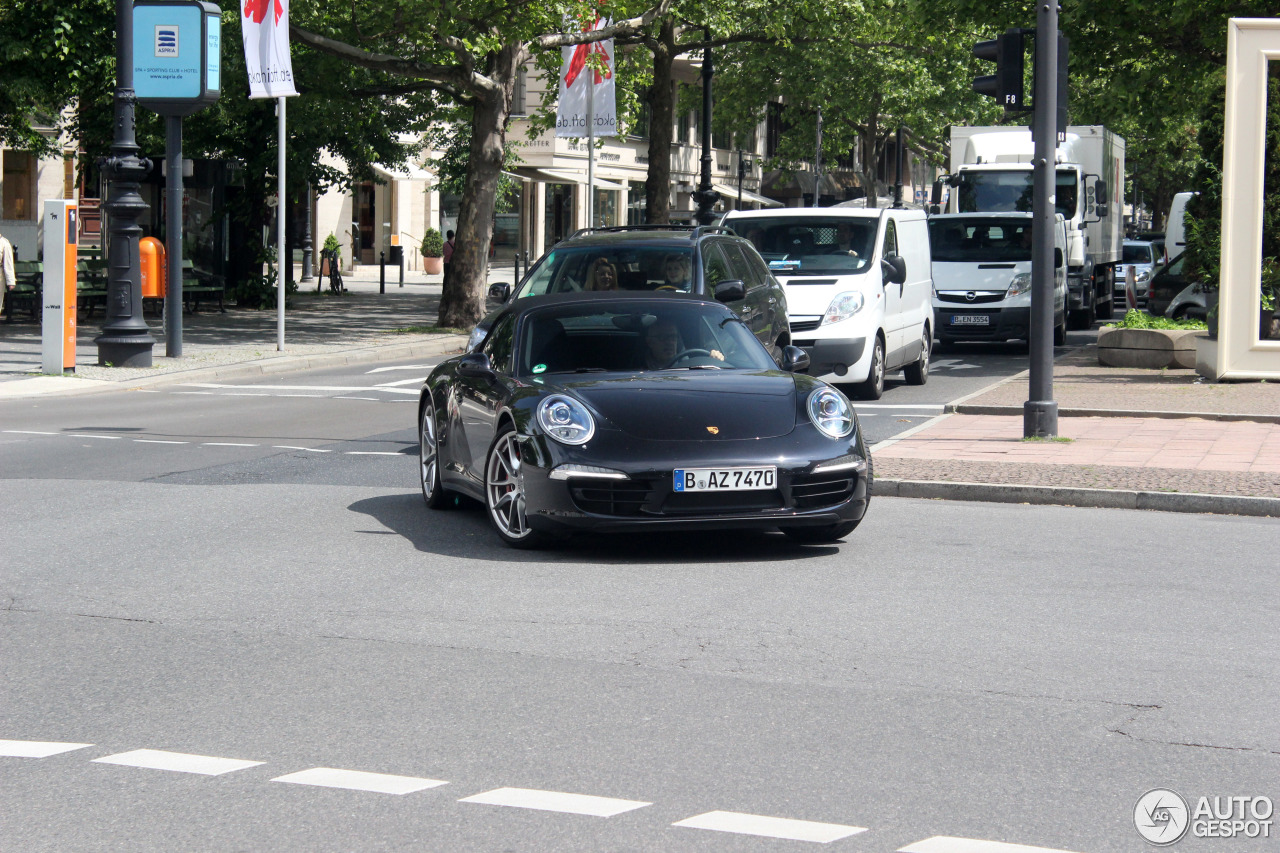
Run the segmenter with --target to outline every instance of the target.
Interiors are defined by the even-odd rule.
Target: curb
[[[114,390],[128,390],[162,385],[211,380],[230,380],[274,375],[303,370],[393,359],[436,356],[460,350],[466,345],[466,336],[443,335],[412,343],[379,345],[324,353],[293,356],[286,354],[276,357],[218,366],[172,371],[160,374],[121,381],[105,380],[91,380],[93,385],[50,390],[44,385],[24,393],[21,388],[10,388],[23,382],[18,380],[0,385],[0,399],[18,399],[48,396],[65,396]],[[38,381],[51,377],[32,377]]]
[[[1057,410],[1060,417],[1112,417],[1174,419],[1199,419],[1215,421],[1241,421],[1263,423],[1280,423],[1280,415],[1236,413],[1189,412],[1173,411],[1150,411],[1103,409],[1066,408]],[[972,405],[959,402],[944,404],[944,413],[968,415],[1013,416],[1021,417],[1024,411],[1022,407],[994,405]]]
[[[1063,487],[938,481],[916,481],[876,478],[872,493],[876,496],[928,499],[1146,510],[1206,514],[1220,514],[1259,517],[1280,517],[1280,498]]]

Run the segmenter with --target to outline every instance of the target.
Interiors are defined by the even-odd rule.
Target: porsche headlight
[[[1031,273],[1020,273],[1014,276],[1006,293],[1005,298],[1011,298],[1026,293],[1030,292],[1032,284],[1032,277]]]
[[[821,323],[823,325],[835,323],[848,319],[861,310],[864,305],[864,297],[860,291],[852,291],[839,294],[834,298],[826,310]]]
[[[561,395],[554,395],[547,398],[540,403],[537,410],[537,419],[540,426],[552,439],[567,445],[581,445],[590,440],[594,434],[594,421],[587,409],[579,402],[569,397]]]
[[[477,325],[471,332],[466,347],[466,351],[471,352],[475,350],[485,338],[489,328]]]
[[[852,433],[854,425],[854,413],[851,405],[845,396],[831,387],[818,388],[809,395],[807,408],[810,420],[824,434],[834,439],[844,438]]]

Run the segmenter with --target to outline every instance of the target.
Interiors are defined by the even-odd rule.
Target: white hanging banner
[[[607,39],[598,42],[563,47],[556,126],[556,137],[618,136],[614,79],[615,65],[613,39]],[[588,56],[597,55],[604,61],[603,70],[590,69],[587,64]],[[601,29],[609,23],[599,17],[587,31]]]
[[[242,30],[248,76],[251,89],[249,98],[277,98],[297,95],[292,72],[289,45],[288,0],[241,0],[242,16]]]

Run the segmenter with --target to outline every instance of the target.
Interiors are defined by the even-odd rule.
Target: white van
[[[930,216],[928,227],[931,247],[934,288],[933,304],[937,335],[940,345],[961,340],[986,341],[1029,340],[1030,328],[1032,276],[1032,213],[963,213]],[[1064,346],[1067,326],[1067,275],[1064,260],[1067,246],[1064,217],[1055,215],[1053,345]]]
[[[723,224],[753,242],[786,292],[792,342],[810,356],[810,375],[834,374],[834,383],[855,383],[855,394],[865,399],[878,399],[883,393],[886,373],[902,369],[908,384],[923,384],[927,381],[932,339],[931,278],[929,245],[925,213],[919,210],[832,207],[728,212]]]
[[[1186,209],[1190,199],[1199,193],[1187,191],[1176,193],[1172,201],[1165,225],[1165,244],[1168,257],[1173,258],[1183,253],[1186,249],[1185,222]]]

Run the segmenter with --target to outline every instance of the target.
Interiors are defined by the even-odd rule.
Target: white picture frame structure
[[[1266,19],[1233,18],[1228,21],[1227,69],[1224,144],[1221,260],[1218,339],[1199,338],[1197,342],[1197,372],[1209,378],[1235,380],[1280,379],[1280,340],[1259,339],[1259,285],[1261,270],[1268,62],[1280,60],[1280,18]]]

